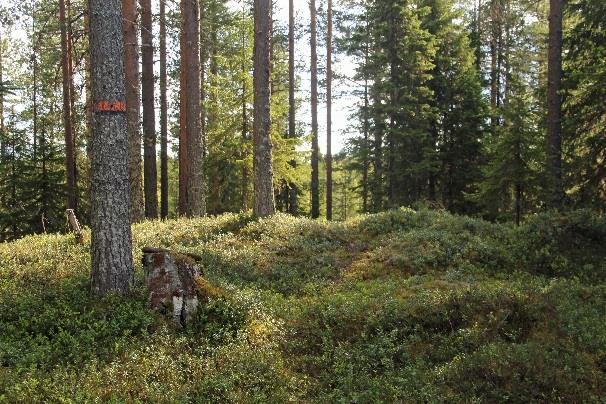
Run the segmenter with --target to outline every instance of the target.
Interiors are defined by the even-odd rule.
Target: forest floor
[[[134,250],[137,267],[137,291],[132,297],[95,299],[89,295],[88,283],[90,264],[88,245],[77,245],[71,236],[53,235],[33,236],[0,245],[0,402],[108,402],[429,402],[600,402],[606,395],[606,219],[583,211],[560,215],[536,216],[519,228],[434,211],[400,209],[336,224],[281,215],[255,222],[247,215],[229,214],[213,218],[146,223],[134,226]],[[162,314],[148,311],[140,264],[142,246],[162,247],[201,255],[204,275],[218,296],[203,307],[187,330],[177,330]]]

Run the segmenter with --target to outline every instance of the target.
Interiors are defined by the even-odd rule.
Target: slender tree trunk
[[[77,128],[76,107],[75,109],[76,94],[74,78],[73,45],[72,12],[70,0],[65,0],[67,23],[67,37],[68,75],[70,91],[70,110],[74,156],[74,193],[77,209],[79,202],[79,193],[78,179],[79,175],[78,168]]]
[[[91,189],[91,222],[92,236],[91,249],[92,261],[91,284],[93,293],[102,295],[113,292],[124,294],[129,292],[134,280],[134,270],[131,246],[131,232],[129,212],[128,141],[124,76],[124,55],[121,8],[120,0],[89,0],[90,24],[91,72],[94,109],[94,118],[92,142]]]
[[[296,111],[295,88],[296,84],[295,69],[295,21],[294,0],[289,0],[289,32],[288,36],[289,40],[289,138],[294,139],[296,136]],[[295,184],[289,184],[289,213],[296,216],[298,213],[298,191]],[[294,170],[298,164],[294,158],[290,163]]]
[[[66,203],[67,209],[77,210],[75,159],[74,141],[72,120],[69,59],[70,61],[67,33],[67,26],[65,0],[59,0],[59,14],[61,37],[62,61],[63,118],[64,130],[65,152],[65,161],[67,181],[67,201]]]
[[[180,63],[180,94],[179,99],[180,103],[179,122],[179,150],[178,148],[179,157],[179,215],[183,216],[187,215],[188,194],[187,181],[189,168],[187,150],[188,150],[187,139],[187,99],[185,95],[187,90],[187,78],[186,71],[188,63],[188,55],[186,49],[187,45],[185,39],[185,30],[182,29],[180,35],[180,52],[181,56]],[[184,10],[182,1],[181,6],[181,13],[183,14]]]
[[[333,26],[332,15],[333,13],[332,0],[328,0],[327,20],[327,63],[326,70],[327,124],[327,142],[326,165],[326,216],[327,220],[332,220],[333,189],[332,178],[333,173],[332,162],[332,56]]]
[[[247,157],[247,146],[246,144],[248,140],[248,118],[246,96],[246,88],[244,80],[242,86],[242,129],[241,138],[242,146],[242,163],[243,161],[242,170],[242,208],[244,211],[248,210],[248,202],[249,196],[248,192],[249,186],[249,169],[246,161]]]
[[[273,185],[272,145],[271,141],[270,90],[270,56],[272,23],[271,16],[272,5],[270,0],[254,0],[254,28],[255,33],[254,44],[254,74],[253,78],[254,94],[253,150],[254,160],[254,199],[253,214],[258,217],[266,217],[275,214],[275,203]]]
[[[377,115],[380,115],[374,118],[373,139],[373,178],[371,190],[372,198],[372,208],[373,212],[380,212],[383,208],[383,134],[385,127],[383,120],[380,114]],[[380,101],[377,92],[380,90],[373,88],[371,97],[374,105],[378,108],[380,108]],[[375,82],[373,87],[377,85]]]
[[[241,45],[243,52],[241,63],[242,83],[241,103],[242,115],[241,142],[242,177],[242,199],[241,204],[244,211],[248,211],[249,191],[249,168],[247,163],[248,153],[248,147],[247,145],[249,138],[248,134],[249,130],[249,120],[247,108],[246,74],[248,73],[246,67],[246,61],[248,57],[245,50],[246,39],[247,39],[245,30],[242,28],[241,41]],[[245,15],[245,9],[242,9],[243,15]]]
[[[158,217],[157,180],[156,151],[155,116],[154,101],[154,59],[152,14],[151,5],[151,0],[140,0],[141,14],[142,75],[141,79],[142,87],[143,126],[144,142],[144,177],[145,215],[147,218],[154,219]]]
[[[5,131],[4,110],[4,95],[0,91],[0,160],[5,156],[6,152],[6,148],[4,136]],[[2,28],[0,25],[0,83],[4,83],[3,72],[3,51]]]
[[[362,193],[363,213],[368,212],[368,196],[369,162],[369,150],[370,146],[369,139],[369,123],[368,110],[369,106],[368,87],[368,77],[365,77],[364,90],[364,100],[363,123],[363,143],[362,148],[363,158]]]
[[[217,21],[218,17],[214,6],[209,7],[208,24],[210,32],[206,34],[208,39],[209,37],[211,41],[207,41],[207,47],[206,52],[209,59],[208,96],[208,108],[206,112],[207,124],[208,131],[214,128],[216,118],[217,98],[217,85],[216,83],[218,71],[217,58],[217,35],[218,25]]]
[[[160,133],[161,153],[160,166],[161,177],[160,182],[161,191],[160,214],[162,219],[168,218],[168,126],[168,112],[167,89],[167,75],[166,20],[166,0],[160,0]]]
[[[85,109],[85,129],[86,153],[88,162],[90,165],[91,155],[90,144],[92,133],[93,108],[92,101],[91,73],[90,46],[88,46],[84,57],[85,68],[84,66],[85,75],[84,79],[85,101],[86,104]],[[87,36],[90,28],[88,11],[84,17],[84,24]],[[88,186],[86,191],[87,193],[87,199],[90,200],[90,187]],[[131,203],[131,213],[132,211],[132,201]]]
[[[38,152],[37,148],[38,136],[38,68],[37,41],[34,39],[32,45],[32,82],[32,120],[33,154],[33,159],[34,169],[36,169],[37,164]],[[35,35],[35,28],[33,25],[32,30]],[[33,35],[33,38],[37,37]]]
[[[137,13],[135,0],[122,0],[124,44],[125,88],[127,111],[128,137],[129,147],[128,164],[130,191],[130,214],[132,222],[138,222],[144,219],[144,208],[142,182],[141,162],[140,105],[140,89],[138,43]]]
[[[208,18],[208,11],[205,0],[200,0],[200,17],[199,21],[200,43],[200,88],[201,110],[201,135],[202,141],[203,157],[207,157],[207,126],[206,122],[207,118],[206,113],[206,100],[207,96],[206,91],[206,82],[207,78],[206,69],[206,65],[208,57],[208,45],[207,34],[205,28],[204,23]]]
[[[548,75],[548,92],[547,96],[548,108],[548,153],[548,164],[551,199],[550,204],[551,207],[557,209],[561,207],[564,197],[562,177],[562,144],[561,133],[562,103],[560,94],[562,75],[562,48],[563,44],[562,25],[562,15],[564,0],[550,0],[549,25]]]
[[[311,38],[310,42],[311,52],[311,96],[312,134],[312,143],[311,164],[312,168],[311,179],[311,214],[312,218],[318,218],[320,214],[319,187],[319,158],[318,135],[318,88],[317,65],[317,23],[316,18],[317,12],[315,0],[310,0],[311,32]]]
[[[490,80],[491,120],[491,126],[494,136],[498,123],[498,94],[499,90],[498,85],[498,78],[499,74],[498,69],[498,26],[499,22],[496,0],[492,0],[490,7],[491,18],[490,45],[491,68],[490,75]]]
[[[181,0],[183,24],[185,59],[188,62],[181,65],[185,70],[185,79],[187,84],[185,93],[180,95],[187,98],[186,106],[187,156],[188,163],[187,182],[187,196],[186,215],[192,217],[205,215],[206,211],[203,171],[202,149],[200,127],[201,108],[200,101],[200,71],[199,48],[199,25],[198,20],[199,10],[197,0]]]

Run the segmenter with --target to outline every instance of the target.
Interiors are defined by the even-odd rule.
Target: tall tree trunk
[[[204,23],[208,18],[208,11],[205,0],[200,0],[200,17],[199,21],[200,45],[200,88],[201,110],[201,135],[202,141],[203,157],[206,157],[207,153],[207,126],[206,122],[207,118],[206,113],[206,82],[207,78],[206,69],[206,65],[208,57],[208,48],[209,44],[207,38],[207,34]]]
[[[371,190],[372,198],[372,212],[380,212],[383,208],[383,133],[385,129],[385,123],[380,115],[374,118],[373,139],[373,178]],[[371,99],[372,97],[373,106],[380,107],[380,100],[378,94],[379,90],[375,87],[379,84],[375,82],[372,89]]]
[[[241,62],[242,84],[241,102],[242,116],[241,139],[242,180],[241,185],[242,190],[241,203],[243,211],[248,211],[249,191],[249,168],[247,162],[249,148],[247,146],[249,138],[248,134],[249,130],[249,122],[247,101],[246,76],[248,72],[247,70],[246,63],[248,57],[245,48],[247,38],[245,30],[242,28],[241,39],[241,45],[243,53]],[[243,17],[245,14],[245,4],[243,4]]]
[[[160,212],[161,218],[166,219],[168,216],[168,112],[167,89],[167,75],[166,20],[166,0],[160,0],[160,137],[161,149],[160,168],[161,176],[160,183],[161,193]]]
[[[179,200],[178,207],[179,215],[183,216],[187,215],[188,194],[187,181],[189,168],[187,150],[188,150],[187,139],[187,99],[185,95],[187,90],[187,78],[186,71],[188,62],[187,45],[185,39],[185,30],[181,28],[180,39],[180,87],[179,106],[180,110],[179,115],[179,147],[178,151],[179,159]],[[182,1],[181,6],[181,10],[182,16],[184,11]]]
[[[199,29],[198,18],[199,12],[197,0],[181,0],[183,25],[185,58],[187,62],[181,65],[185,70],[185,80],[187,84],[185,93],[180,95],[187,97],[186,108],[187,156],[188,163],[187,180],[187,196],[186,215],[192,217],[204,215],[206,211],[204,185],[202,151],[200,127],[200,71],[199,48]]]
[[[32,118],[33,156],[34,171],[37,167],[38,149],[37,151],[38,131],[38,66],[37,43],[36,39],[33,39],[32,48],[32,96]],[[35,38],[35,26],[32,26],[33,38]]]
[[[128,139],[129,146],[128,163],[130,194],[130,216],[132,222],[138,222],[144,219],[144,208],[142,182],[141,162],[140,105],[140,89],[138,43],[137,13],[135,0],[122,0],[124,44],[125,88],[127,111]]]
[[[84,62],[85,64],[84,69],[85,75],[84,79],[85,101],[85,129],[86,151],[88,165],[90,165],[91,153],[90,146],[90,142],[92,134],[92,126],[93,114],[91,78],[90,73],[91,69],[90,50],[90,46],[88,46],[84,57]],[[89,13],[87,12],[84,17],[84,25],[87,36],[90,29],[89,18]],[[90,200],[90,187],[88,186],[86,191],[88,200]],[[133,208],[131,200],[131,213]]]
[[[296,136],[296,111],[295,88],[296,84],[295,71],[295,23],[294,0],[289,0],[289,31],[288,35],[289,45],[289,138],[294,139]],[[289,213],[296,216],[298,213],[298,191],[295,184],[289,184]],[[297,163],[294,158],[289,164],[294,168],[296,168]]]
[[[79,202],[78,169],[77,127],[76,108],[75,109],[76,95],[74,76],[73,47],[74,40],[73,39],[71,0],[65,0],[67,23],[67,37],[68,75],[70,91],[70,110],[74,156],[74,192],[77,208]]]
[[[499,122],[498,121],[498,106],[499,88],[498,84],[499,80],[498,61],[499,57],[498,56],[499,51],[498,48],[498,35],[500,19],[497,3],[497,0],[492,0],[490,6],[490,22],[491,26],[490,35],[490,54],[491,60],[490,83],[491,116],[491,122],[492,134],[494,135]]]
[[[363,213],[368,212],[368,196],[369,162],[369,150],[370,146],[369,139],[369,120],[368,113],[369,103],[368,90],[369,82],[368,77],[365,77],[364,90],[364,100],[363,123],[363,140],[362,151],[363,155],[362,160],[363,167],[362,182],[362,193]]]
[[[145,217],[153,219],[158,217],[157,183],[156,146],[154,95],[154,59],[152,14],[151,5],[151,0],[140,0],[141,12],[142,75],[141,79],[142,85],[143,128],[144,138],[144,184],[145,206]]]
[[[6,153],[6,149],[5,140],[3,136],[5,131],[4,108],[4,94],[0,91],[0,160],[4,157]],[[0,83],[4,83],[3,74],[3,51],[2,28],[0,25]]]
[[[271,141],[270,90],[270,56],[272,23],[271,16],[272,5],[271,0],[254,0],[254,30],[255,34],[254,43],[254,73],[253,77],[254,95],[253,149],[254,189],[254,199],[253,214],[258,217],[266,217],[275,214],[275,203],[273,185],[272,145]]]
[[[312,141],[311,164],[312,168],[311,179],[311,214],[312,218],[318,218],[320,214],[319,187],[319,157],[318,134],[318,89],[317,66],[317,12],[315,0],[310,0],[311,32],[310,46],[311,50],[311,95]]]
[[[562,143],[561,134],[562,102],[559,92],[561,88],[562,74],[562,46],[563,41],[562,26],[562,15],[564,0],[550,0],[549,23],[548,77],[548,92],[547,96],[548,108],[548,152],[548,162],[550,193],[550,207],[557,209],[562,206],[564,195],[562,177]]]
[[[70,70],[69,65],[70,61],[67,31],[67,25],[65,0],[59,0],[59,16],[61,36],[62,63],[63,115],[64,132],[65,150],[65,160],[67,183],[67,199],[66,203],[67,209],[77,210],[75,159],[74,139],[72,121],[70,74]]]
[[[332,0],[328,0],[327,20],[327,61],[326,70],[327,124],[327,142],[326,165],[326,216],[327,220],[332,220],[333,189],[332,178],[333,173],[332,162],[332,56],[333,26],[332,15],[333,13]]]
[[[124,294],[129,292],[134,280],[134,270],[131,246],[131,232],[129,211],[128,144],[124,78],[124,55],[121,8],[120,0],[89,0],[90,24],[91,71],[94,108],[94,119],[92,140],[91,191],[91,226],[92,232],[91,251],[92,261],[91,286],[93,293],[102,295],[113,292]]]

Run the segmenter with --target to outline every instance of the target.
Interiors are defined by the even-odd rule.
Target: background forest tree
[[[424,204],[495,220],[522,222],[528,215],[554,207],[554,188],[562,187],[562,208],[586,207],[603,212],[606,200],[603,90],[605,77],[603,3],[596,0],[570,0],[563,7],[561,90],[556,92],[561,101],[561,163],[554,163],[553,148],[548,146],[548,93],[550,1],[508,0],[348,0],[334,1],[334,29],[329,39],[329,3],[318,0],[309,4],[293,3],[292,21],[277,19],[279,5],[274,5],[270,49],[271,139],[273,147],[273,189],[277,210],[303,215],[326,216],[327,202],[332,201],[332,218],[338,220],[361,213]],[[236,212],[253,208],[253,154],[254,98],[253,79],[253,1],[202,0],[192,3],[201,17],[185,22],[180,5],[173,2],[123,0],[125,62],[129,114],[131,221],[148,218]],[[26,234],[65,230],[64,208],[75,207],[82,223],[90,224],[89,182],[91,118],[87,5],[81,0],[32,0],[0,8],[0,77],[3,91],[0,100],[0,239],[14,239]],[[350,117],[332,114],[332,120],[349,120],[347,133],[332,132],[332,139],[347,137],[344,148],[326,160],[316,136],[330,129],[330,118],[316,111],[331,99],[335,105],[347,97],[358,100]],[[185,147],[188,124],[200,135],[200,146]],[[197,36],[196,52],[179,45],[182,40],[191,42]],[[560,185],[554,184],[554,164],[561,166]],[[314,9],[318,23],[314,24],[302,17]],[[334,61],[334,71],[327,69],[328,50]],[[197,195],[188,200],[190,187]]]

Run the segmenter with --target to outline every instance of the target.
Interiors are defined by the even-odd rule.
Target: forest
[[[606,2],[598,0],[34,0],[0,1],[0,402],[602,402],[606,396],[606,56]]]

